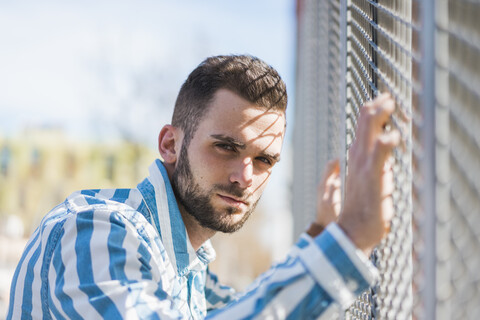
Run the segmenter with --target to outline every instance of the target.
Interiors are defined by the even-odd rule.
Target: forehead
[[[225,89],[220,89],[216,93],[205,114],[199,124],[197,131],[203,135],[218,134],[223,134],[239,140],[245,143],[255,143],[274,147],[280,150],[284,135],[285,127],[285,113],[280,110],[270,110],[263,108],[251,103],[229,90]]]

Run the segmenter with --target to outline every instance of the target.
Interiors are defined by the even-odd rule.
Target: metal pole
[[[422,142],[424,149],[423,159],[421,169],[424,173],[423,200],[424,211],[425,217],[423,227],[423,234],[425,242],[424,271],[425,280],[423,296],[424,306],[424,319],[436,319],[436,244],[435,240],[436,234],[436,172],[436,136],[435,132],[436,126],[435,93],[435,0],[424,0],[418,2],[421,7],[421,19],[422,23],[421,30],[421,84],[422,88],[421,101],[421,105],[423,112],[423,140]]]
[[[341,0],[340,3],[340,71],[339,96],[340,118],[340,127],[339,125],[340,132],[339,139],[340,137],[339,146],[340,144],[339,152],[342,180],[342,185],[345,186],[347,151],[346,119],[347,95],[347,21],[347,12],[348,0]],[[342,190],[342,199],[345,199],[345,187]]]

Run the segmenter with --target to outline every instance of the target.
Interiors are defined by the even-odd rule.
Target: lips
[[[224,195],[218,194],[219,197],[224,201],[231,205],[236,206],[248,206],[248,204],[247,202],[234,197],[229,195]]]

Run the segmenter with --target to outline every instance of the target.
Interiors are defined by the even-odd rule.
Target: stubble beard
[[[185,209],[186,212],[193,217],[202,227],[225,233],[232,233],[238,231],[248,219],[258,203],[259,199],[255,200],[244,214],[240,221],[233,222],[231,214],[238,214],[239,209],[234,207],[229,206],[222,210],[216,210],[212,204],[212,197],[219,192],[223,194],[230,195],[243,199],[246,192],[234,184],[226,185],[215,184],[209,191],[202,190],[191,171],[190,165],[188,157],[187,145],[183,143],[177,165],[172,177],[172,187],[177,200]]]

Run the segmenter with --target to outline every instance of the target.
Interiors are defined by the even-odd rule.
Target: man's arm
[[[342,308],[346,308],[354,301],[355,297],[371,285],[376,277],[376,271],[363,253],[356,249],[343,232],[336,224],[332,223],[316,239],[303,234],[285,261],[274,266],[262,275],[243,293],[234,301],[230,303],[225,307],[208,313],[207,318],[216,319],[256,319],[273,318],[284,319],[288,318],[297,319],[324,317],[329,320],[338,310],[339,304]]]

